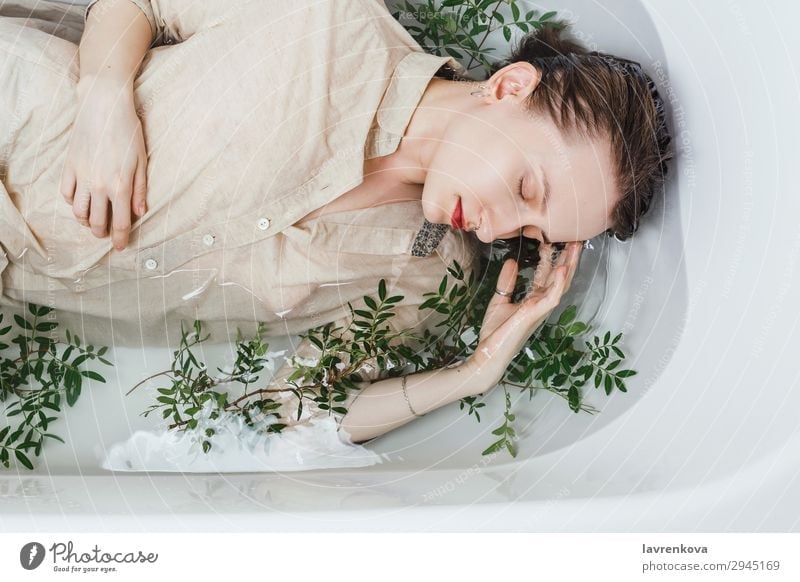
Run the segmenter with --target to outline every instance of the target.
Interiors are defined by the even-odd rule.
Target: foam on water
[[[169,430],[165,427],[152,431],[138,430],[124,442],[116,443],[107,450],[100,467],[112,471],[147,472],[231,472],[298,471],[325,468],[362,467],[384,462],[382,456],[360,445],[351,443],[345,431],[337,432],[336,418],[327,414],[304,415],[308,422],[286,427],[282,433],[266,433],[263,429],[276,418],[271,414],[255,429],[246,425],[240,414],[224,413],[214,420],[209,419],[212,407],[208,404],[197,416],[199,422],[196,431]],[[213,428],[217,432],[209,439],[213,446],[207,454],[201,449],[206,428]]]

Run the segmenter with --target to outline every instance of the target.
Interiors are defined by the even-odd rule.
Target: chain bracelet
[[[425,416],[416,413],[411,405],[407,394],[406,387],[407,375],[402,376],[402,389],[404,397],[410,410],[414,416],[418,417]]]

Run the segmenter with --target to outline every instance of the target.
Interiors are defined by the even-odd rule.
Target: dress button
[[[203,236],[203,243],[207,246],[211,246],[213,245],[215,241],[215,237],[211,234],[207,234]]]
[[[158,263],[155,259],[149,258],[151,259],[147,259],[144,263],[145,268],[149,270],[153,270],[157,268],[158,267]]]
[[[259,219],[257,224],[259,229],[264,230],[268,229],[270,224],[270,220],[267,218],[263,217]]]

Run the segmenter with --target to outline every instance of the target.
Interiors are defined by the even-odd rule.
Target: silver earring
[[[487,91],[488,87],[488,86],[484,84],[480,84],[479,86],[480,90],[476,90],[469,93],[473,96],[480,97],[484,97],[488,95]]]

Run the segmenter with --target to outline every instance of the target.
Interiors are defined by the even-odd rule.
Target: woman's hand
[[[132,213],[140,217],[145,213],[147,157],[141,123],[136,113],[131,86],[100,78],[81,78],[78,88],[79,112],[74,124],[61,181],[60,192],[67,202],[73,206],[73,214],[80,223],[91,228],[92,233],[99,238],[106,236],[110,222],[113,244],[119,251],[128,244]],[[109,218],[109,202],[112,216]]]
[[[511,297],[494,293],[483,319],[478,346],[475,351],[464,363],[469,373],[467,377],[475,380],[474,385],[484,388],[476,393],[484,392],[500,382],[510,362],[519,352],[533,333],[559,303],[563,295],[569,287],[576,270],[582,247],[581,242],[570,242],[561,253],[555,265],[551,262],[553,247],[544,243],[540,245],[540,259],[535,275],[531,292],[518,303],[511,303]],[[518,265],[514,259],[506,259],[498,278],[496,289],[512,294],[517,279]]]

